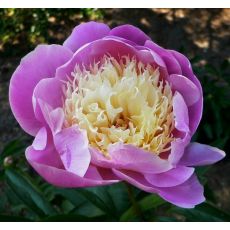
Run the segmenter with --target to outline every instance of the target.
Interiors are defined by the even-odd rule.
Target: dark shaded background
[[[65,39],[71,32],[74,26],[86,21],[95,20],[108,23],[111,28],[123,24],[131,24],[140,28],[161,46],[179,51],[188,56],[192,63],[194,71],[202,84],[204,92],[204,114],[197,133],[194,137],[194,141],[209,144],[225,150],[227,155],[223,161],[210,168],[200,169],[201,181],[206,184],[206,195],[213,205],[226,213],[230,213],[230,169],[229,154],[230,132],[230,78],[229,74],[230,32],[230,9],[109,9],[0,9],[0,121],[0,149],[2,157],[0,168],[0,197],[5,196],[9,186],[4,170],[10,168],[15,168],[27,173],[28,172],[37,177],[28,167],[22,154],[26,145],[31,142],[31,138],[20,129],[11,112],[8,101],[8,89],[10,77],[22,58],[38,44],[43,43],[55,43],[62,44]],[[11,215],[28,216],[27,208],[11,202],[8,198],[0,206],[0,214]],[[190,220],[185,216],[168,214],[177,220]],[[156,214],[162,215],[160,207]],[[56,205],[56,197],[52,202]]]

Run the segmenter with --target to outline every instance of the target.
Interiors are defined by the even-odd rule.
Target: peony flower
[[[204,201],[203,189],[194,172],[194,166],[213,164],[225,156],[224,152],[216,148],[198,143],[190,143],[192,137],[196,130],[201,118],[203,101],[202,90],[200,83],[192,71],[191,64],[185,56],[176,51],[164,49],[156,44],[145,34],[139,29],[130,25],[124,25],[111,29],[105,24],[93,22],[89,22],[76,27],[63,45],[40,45],[33,51],[24,57],[12,77],[10,84],[10,104],[14,115],[22,128],[31,135],[35,136],[33,143],[26,150],[26,158],[31,165],[45,180],[54,185],[64,187],[79,187],[103,185],[114,183],[123,180],[147,192],[156,193],[166,200],[180,207],[191,208]]]

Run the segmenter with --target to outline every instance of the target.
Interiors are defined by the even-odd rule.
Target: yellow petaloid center
[[[122,58],[119,63],[113,58],[106,56],[100,64],[95,64],[88,70],[77,67],[72,74],[72,78],[67,83],[65,89],[65,99],[64,104],[65,118],[65,127],[70,127],[76,124],[82,129],[86,129],[90,145],[99,149],[105,156],[108,155],[108,146],[113,143],[120,142],[127,144],[131,144],[157,154],[170,150],[170,143],[173,139],[172,131],[174,127],[172,107],[172,92],[169,83],[160,79],[160,74],[158,69],[154,69],[152,66],[143,64],[127,57]]]

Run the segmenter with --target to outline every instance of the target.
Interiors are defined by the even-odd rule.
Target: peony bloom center
[[[121,142],[127,144],[131,144],[157,154],[171,150],[170,144],[174,138],[172,132],[174,128],[173,109],[172,102],[173,94],[168,82],[161,79],[159,70],[127,57],[123,57],[119,62],[111,57],[105,57],[100,63],[94,64],[88,71],[84,68],[76,67],[64,89],[65,95],[64,105],[65,117],[65,127],[70,127],[77,124],[81,129],[86,129],[90,146],[98,148],[106,157],[108,154],[108,146],[114,143]]]

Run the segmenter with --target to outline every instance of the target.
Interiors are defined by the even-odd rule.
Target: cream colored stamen
[[[174,127],[172,101],[173,94],[167,81],[160,80],[160,74],[158,69],[154,69],[152,66],[143,64],[127,57],[121,59],[119,63],[113,58],[109,57],[105,57],[100,64],[95,64],[88,70],[77,67],[72,74],[72,78],[67,82],[64,89],[65,93],[64,109],[65,113],[65,127],[69,127],[76,124],[82,129],[86,129],[90,145],[99,149],[104,155],[108,155],[107,149],[109,144],[119,142],[134,145],[157,154],[170,150],[170,143],[174,138],[172,134]]]

